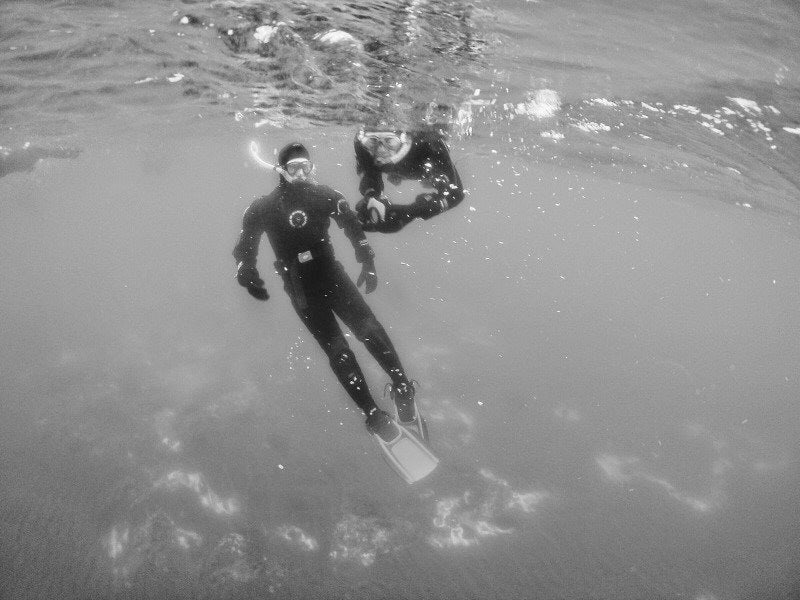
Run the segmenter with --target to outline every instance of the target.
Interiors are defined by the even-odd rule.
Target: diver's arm
[[[361,263],[368,259],[374,257],[374,253],[369,245],[363,228],[355,212],[352,211],[344,196],[336,191],[334,196],[331,200],[332,204],[331,216],[344,233],[354,247],[357,261]]]
[[[415,218],[429,219],[459,204],[464,199],[464,192],[459,175],[450,157],[449,152],[443,140],[439,138],[430,142],[430,154],[428,160],[430,164],[430,169],[427,178],[435,189],[435,193],[427,193],[419,194],[408,208],[411,215]]]
[[[432,161],[434,173],[433,184],[440,196],[446,199],[447,203],[447,208],[451,208],[459,204],[464,199],[464,192],[461,180],[457,170],[450,156],[449,150],[443,140],[439,139],[433,145]]]
[[[357,208],[360,220],[364,231],[386,233],[398,232],[417,217],[413,210],[413,205],[393,205],[385,198],[367,198],[360,200]],[[362,221],[361,214],[365,215]]]
[[[355,285],[360,286],[365,283],[365,292],[370,293],[377,288],[377,276],[374,261],[375,254],[367,240],[360,222],[357,216],[350,208],[344,197],[339,194],[333,201],[335,205],[331,213],[332,217],[343,231],[354,247],[356,259],[363,266]]]
[[[256,210],[252,204],[244,214],[242,228],[238,242],[233,251],[233,255],[237,263],[237,280],[255,299],[266,300],[270,297],[264,286],[264,282],[260,277],[256,265],[260,240],[263,230]]]
[[[357,137],[354,142],[356,161],[356,172],[362,176],[359,183],[359,193],[364,196],[380,197],[384,189],[384,185],[382,175],[380,170],[375,163],[372,156],[361,143]]]
[[[263,231],[260,225],[258,215],[253,204],[244,213],[242,221],[242,227],[238,241],[233,251],[233,256],[238,264],[243,262],[252,266],[256,264],[261,235]]]

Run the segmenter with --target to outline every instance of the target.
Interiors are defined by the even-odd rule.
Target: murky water
[[[0,596],[11,598],[304,598],[791,598],[798,594],[798,344],[800,303],[797,164],[800,153],[799,16],[793,3],[686,2],[647,6],[632,2],[506,2],[411,2],[354,4],[230,2],[6,2],[0,8],[3,175],[0,179],[1,376],[0,484]],[[253,138],[270,150],[299,137],[312,148],[320,179],[358,199],[351,138],[358,123],[383,114],[410,125],[425,119],[442,124],[469,196],[457,209],[392,235],[372,234],[381,286],[368,299],[416,380],[441,466],[432,478],[409,488],[387,469],[319,350],[297,320],[275,277],[265,268],[270,302],[257,304],[235,284],[232,251],[244,207],[276,183],[247,160],[246,145]],[[378,397],[385,378],[361,347],[353,346]],[[398,202],[410,201],[417,190],[405,186],[388,190]],[[356,275],[346,242],[335,238],[341,260]]]

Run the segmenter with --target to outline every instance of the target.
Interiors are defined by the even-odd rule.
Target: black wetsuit
[[[387,334],[342,266],[335,258],[328,231],[332,217],[354,245],[359,263],[372,258],[363,252],[369,249],[361,225],[341,193],[329,187],[308,183],[288,184],[283,180],[271,194],[256,199],[244,214],[241,235],[233,253],[236,262],[255,267],[261,234],[266,233],[277,259],[274,266],[284,280],[284,288],[290,297],[295,310],[327,355],[333,370],[353,400],[368,414],[375,406],[362,372],[334,315],[338,316],[365,345],[397,386],[408,382],[397,354]]]
[[[406,205],[387,204],[385,219],[379,223],[372,223],[366,217],[364,203],[360,203],[358,215],[364,231],[396,232],[416,218],[428,219],[457,205],[463,200],[464,192],[460,178],[444,141],[438,133],[431,131],[406,132],[411,139],[411,146],[406,155],[396,163],[378,165],[369,151],[361,142],[357,133],[354,141],[357,173],[361,175],[359,190],[363,197],[381,197],[384,189],[383,174],[387,175],[390,181],[419,180],[426,186],[434,188],[434,192],[419,194],[413,203]]]

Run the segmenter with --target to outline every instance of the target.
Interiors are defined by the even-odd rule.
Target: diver
[[[363,198],[356,204],[356,212],[364,230],[387,233],[396,232],[416,218],[429,219],[457,205],[463,200],[464,192],[460,178],[442,136],[437,132],[429,129],[412,131],[361,127],[354,139],[357,172],[361,177],[358,189]],[[384,194],[383,173],[394,186],[405,180],[420,180],[423,186],[434,191],[419,194],[410,205],[393,205]]]
[[[366,415],[366,427],[378,440],[384,452],[390,452],[384,446],[411,432],[424,441],[426,434],[424,423],[416,408],[414,385],[407,377],[393,344],[357,288],[364,283],[366,294],[375,291],[377,284],[374,255],[356,216],[341,193],[327,186],[317,184],[313,177],[314,167],[307,150],[301,143],[292,143],[280,150],[276,167],[260,161],[262,165],[274,168],[280,175],[279,184],[270,194],[257,198],[244,213],[242,231],[233,253],[237,265],[237,281],[255,298],[263,301],[270,298],[256,265],[261,233],[266,233],[277,260],[274,264],[295,311],[327,355],[332,369],[351,398]],[[390,395],[396,406],[397,418],[402,427],[375,403],[361,369],[335,317],[340,318],[366,347],[391,379]],[[332,218],[354,246],[356,258],[363,268],[355,285],[336,257],[328,234]]]

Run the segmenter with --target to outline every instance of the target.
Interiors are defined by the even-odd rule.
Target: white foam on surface
[[[270,42],[272,36],[275,32],[277,30],[277,26],[263,25],[256,28],[255,32],[253,33],[253,37],[260,42],[265,44]]]
[[[608,99],[604,98],[593,98],[587,102],[592,105],[602,106],[609,107],[618,107],[619,105],[618,103]]]
[[[540,133],[540,137],[545,138],[552,139],[556,141],[563,140],[566,136],[562,133],[554,130],[544,131]]]
[[[747,113],[755,115],[761,115],[763,111],[756,101],[743,98],[727,97],[728,100],[742,108]]]
[[[323,33],[316,34],[313,39],[314,39],[322,43],[334,45],[347,45],[360,48],[362,45],[360,41],[356,39],[353,35],[345,31],[333,29]]]
[[[533,119],[544,119],[554,117],[560,111],[561,101],[559,95],[555,90],[549,89],[540,89],[528,93],[527,97],[525,101],[517,104],[514,108],[514,112],[519,115],[524,115]]]
[[[611,130],[610,126],[603,123],[599,123],[585,120],[578,121],[580,122],[571,123],[572,126],[582,131],[589,133],[607,132]]]

